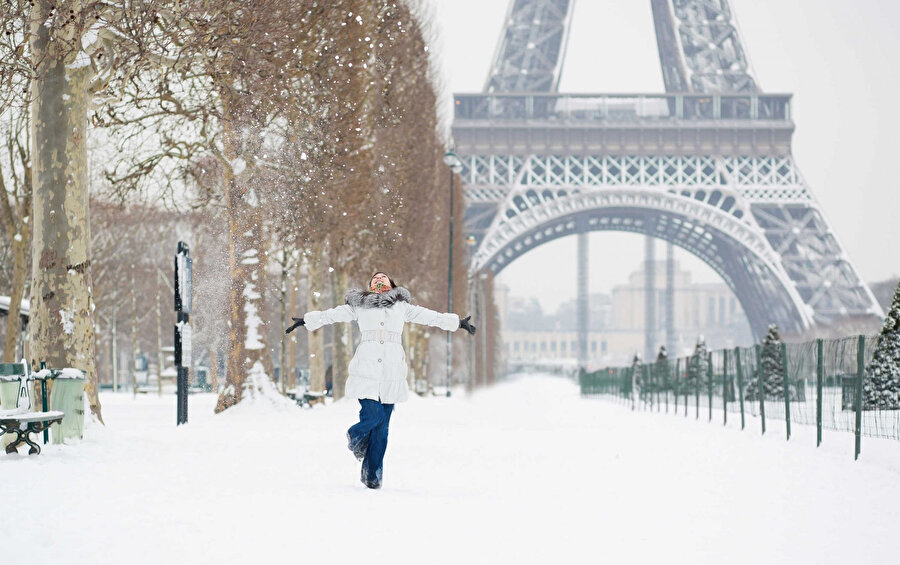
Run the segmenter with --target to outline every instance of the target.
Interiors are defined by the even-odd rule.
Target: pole
[[[786,438],[789,441],[791,434],[790,407],[790,380],[788,374],[788,367],[786,345],[783,341],[781,344],[782,367],[783,375],[783,390],[785,406]]]
[[[865,335],[860,335],[858,339],[857,362],[857,374],[855,406],[856,411],[855,426],[855,453],[854,460],[858,460],[861,450],[861,420],[862,408],[863,380],[865,376]]]
[[[694,379],[695,405],[695,419],[699,421],[699,407],[700,387],[701,377],[700,373],[699,366],[695,367],[696,373],[696,378]],[[701,357],[697,356],[698,364]]]
[[[648,235],[645,239],[645,286],[644,290],[645,308],[645,348],[644,359],[649,360],[653,358],[656,333],[656,300],[655,251],[655,242],[653,237]]]
[[[48,405],[47,380],[47,376],[43,376],[41,379],[41,393],[42,411],[47,412],[48,410]],[[49,440],[48,430],[46,427],[43,431],[43,444],[46,445]],[[40,371],[46,370],[46,361],[40,361]]]
[[[728,402],[729,379],[728,372],[728,362],[729,352],[726,348],[723,352],[723,425],[727,425],[727,416],[728,412],[727,408]]]
[[[576,324],[578,365],[587,372],[588,368],[589,317],[590,312],[589,303],[589,235],[586,231],[577,235],[577,257]]]
[[[741,361],[740,348],[735,346],[734,354],[735,356],[736,372],[738,384],[738,393],[741,417],[741,430],[745,428],[744,398],[743,393],[744,390]]]
[[[453,298],[452,294],[453,276],[453,239],[454,217],[454,173],[451,166],[450,173],[450,198],[449,221],[449,240],[448,263],[448,312],[453,312]],[[450,381],[452,366],[452,333],[447,331],[447,337],[446,354],[447,358],[446,377],[446,397],[451,397],[450,386]]]
[[[816,380],[817,396],[816,401],[817,443],[817,447],[821,445],[822,439],[822,398],[823,388],[824,362],[823,339],[817,339],[817,367]]]
[[[177,377],[177,425],[186,424],[188,419],[187,387],[188,383],[188,367],[190,366],[191,336],[189,321],[189,316],[191,309],[191,269],[188,245],[179,240],[175,257],[174,305],[176,313],[176,324],[174,329],[175,361]],[[187,355],[185,355],[184,341],[188,341]]]
[[[709,352],[707,356],[707,377],[708,387],[707,385],[708,393],[708,421],[712,422],[713,414],[713,375],[712,356],[712,352]]]
[[[765,392],[763,382],[761,364],[761,349],[759,344],[755,346],[757,366],[756,368],[757,382],[757,392],[759,400],[761,423],[761,433],[764,435],[766,431],[765,418]]]

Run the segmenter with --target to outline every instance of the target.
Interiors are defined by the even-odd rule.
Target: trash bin
[[[82,370],[68,368],[60,371],[55,369],[52,388],[50,395],[50,411],[64,411],[64,416],[61,422],[51,426],[53,444],[59,444],[68,438],[82,438],[84,425],[84,388],[86,376]]]

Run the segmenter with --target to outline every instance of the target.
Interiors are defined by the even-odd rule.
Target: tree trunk
[[[217,393],[218,391],[218,355],[215,346],[211,346],[209,349],[210,367],[210,388],[212,392]]]
[[[229,238],[228,246],[230,285],[229,297],[230,317],[229,347],[227,365],[226,385],[219,397],[215,412],[220,412],[241,401],[246,378],[254,363],[261,362],[270,379],[273,375],[271,359],[265,341],[264,325],[261,316],[263,309],[264,263],[261,210],[258,200],[252,189],[248,187],[236,177],[231,166],[226,166],[223,173],[226,190],[225,199]],[[224,121],[224,155],[233,164],[237,158],[238,134],[233,119]],[[225,114],[229,115],[228,104],[224,102]]]
[[[325,376],[324,339],[324,327],[312,332],[308,332],[309,368],[309,391],[318,393],[326,390]],[[308,282],[307,305],[306,311],[321,310],[323,306],[325,293],[323,292],[325,279],[321,263],[310,261],[308,268]]]
[[[137,311],[135,284],[135,265],[132,263],[130,280],[131,286],[131,329],[130,334],[131,356],[131,366],[130,368],[132,380],[132,395],[136,397],[137,377],[136,373],[138,349],[137,342],[137,320],[138,316]]]
[[[111,365],[112,387],[113,392],[117,392],[118,382],[117,333],[117,308],[114,308],[111,330]]]
[[[164,368],[165,358],[162,347],[161,310],[160,286],[159,282],[161,274],[157,271],[156,276],[156,319],[157,341],[157,371],[158,395],[162,396],[162,375]]]
[[[32,7],[31,49],[36,78],[32,86],[32,151],[34,182],[33,211],[32,215],[34,230],[30,316],[30,352],[33,367],[41,360],[56,368],[72,367],[83,370],[87,378],[85,388],[92,413],[102,422],[101,408],[97,390],[92,309],[87,161],[87,135],[88,83],[93,73],[91,65],[80,65],[64,37],[51,41],[50,27],[43,25],[56,3],[48,0],[36,0]],[[81,7],[76,1],[72,8],[76,16]]]
[[[20,231],[12,236],[11,251],[13,258],[13,276],[3,356],[3,362],[12,363],[17,361],[17,351],[18,340],[22,325],[20,317],[22,300],[24,296],[26,274],[28,267],[26,263],[27,256],[26,247],[30,242],[30,231],[27,223],[21,222]],[[14,238],[19,235],[19,240]]]
[[[289,324],[287,323],[288,315],[287,311],[288,293],[288,268],[286,252],[282,249],[279,297],[281,328],[287,328]],[[290,336],[283,336],[280,342],[279,357],[281,391],[284,395],[287,391],[287,345],[290,340]]]
[[[284,369],[288,388],[292,391],[296,386],[295,372],[296,360],[296,341],[301,331],[296,330],[289,336],[288,345],[287,361]],[[289,310],[292,315],[297,314],[297,299],[301,266],[298,261],[294,270],[295,271],[293,281],[289,281],[288,289],[289,293]]]
[[[332,393],[334,401],[344,397],[346,384],[348,377],[348,369],[351,356],[350,354],[352,347],[351,339],[352,335],[352,325],[342,323],[333,325],[333,354],[332,372],[333,386]],[[334,271],[332,275],[332,294],[335,298],[336,304],[347,290],[347,278],[346,271],[340,269],[340,272]]]

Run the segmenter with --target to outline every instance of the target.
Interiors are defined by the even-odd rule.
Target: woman
[[[328,310],[307,312],[303,318],[292,318],[295,322],[286,333],[303,324],[309,332],[328,324],[356,321],[361,333],[361,341],[349,365],[349,373],[345,396],[358,399],[361,406],[359,421],[348,430],[348,447],[362,464],[361,481],[369,488],[376,489],[381,487],[383,458],[385,454],[390,417],[395,403],[406,401],[408,396],[406,355],[401,342],[403,328],[406,322],[434,326],[451,332],[461,327],[473,335],[476,329],[469,321],[471,316],[461,319],[454,313],[439,313],[410,303],[411,295],[406,288],[396,286],[393,280],[382,272],[376,272],[370,279],[369,290],[351,289],[346,293],[346,304]]]

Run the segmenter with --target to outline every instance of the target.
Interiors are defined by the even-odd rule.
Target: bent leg
[[[370,440],[371,433],[380,424],[383,417],[383,410],[380,403],[376,401],[368,399],[359,399],[361,407],[359,414],[359,422],[350,427],[347,433],[348,441],[348,447],[360,460],[365,453]]]

